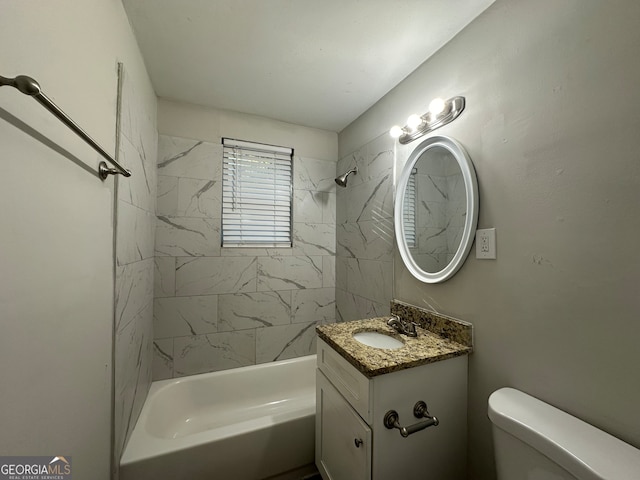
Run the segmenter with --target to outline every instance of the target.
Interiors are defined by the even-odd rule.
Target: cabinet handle
[[[357,448],[358,448],[363,444],[363,440],[358,438],[356,438],[354,439],[354,443],[356,447]]]

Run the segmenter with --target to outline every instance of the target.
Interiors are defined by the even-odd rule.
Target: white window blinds
[[[403,226],[405,239],[408,247],[416,247],[416,204],[417,200],[416,195],[416,173],[414,169],[409,177],[406,188],[403,206]]]
[[[231,247],[257,246],[262,247],[291,247],[292,215],[292,165],[293,149],[223,138],[223,187],[222,210],[222,246]]]

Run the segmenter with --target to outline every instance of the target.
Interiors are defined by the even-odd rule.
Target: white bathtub
[[[164,381],[153,382],[139,418],[121,459],[120,480],[210,480],[214,478],[226,480],[259,479],[277,475],[314,463],[315,372],[316,354],[305,357]]]

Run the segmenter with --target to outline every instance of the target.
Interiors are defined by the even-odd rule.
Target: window
[[[408,247],[416,247],[416,204],[417,200],[416,193],[416,178],[417,170],[413,169],[406,186],[403,208],[403,215],[404,235]]]
[[[256,143],[223,138],[222,247],[292,247],[292,167],[293,149]]]

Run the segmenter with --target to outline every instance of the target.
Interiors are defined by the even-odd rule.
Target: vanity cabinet
[[[379,375],[369,378],[359,371],[323,340],[318,339],[316,425],[316,464],[324,480],[388,480],[392,479],[413,480],[462,480],[466,478],[466,465],[467,355],[460,356]],[[438,418],[439,426],[432,426],[403,437],[397,428],[388,429],[384,423],[385,415],[391,410],[397,411],[399,426],[406,427],[427,420],[414,417],[414,405],[421,400],[426,402],[430,414]]]

